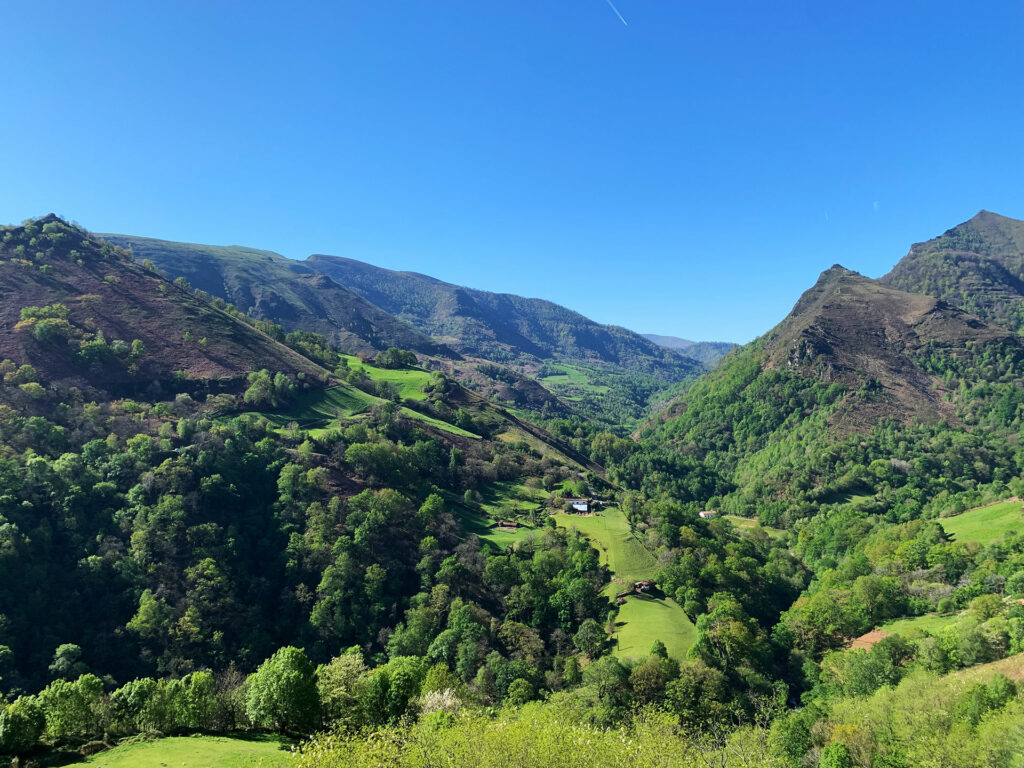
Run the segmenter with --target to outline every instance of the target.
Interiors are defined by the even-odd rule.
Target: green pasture
[[[595,394],[605,394],[611,390],[608,386],[592,384],[585,371],[579,367],[563,364],[557,364],[549,366],[561,372],[538,379],[545,387],[555,390],[577,390],[582,393]]]
[[[254,735],[241,738],[209,736],[174,737],[124,745],[96,754],[64,768],[164,768],[170,766],[178,768],[278,768],[291,764],[290,742],[275,737]]]
[[[1008,501],[1000,503],[969,510],[955,516],[939,520],[945,531],[954,535],[957,541],[973,541],[983,544],[1001,540],[1008,531],[1024,532],[1024,514],[1021,501]]]
[[[422,389],[431,379],[433,374],[423,369],[411,367],[396,369],[389,369],[379,368],[363,362],[357,357],[348,355],[342,355],[351,370],[362,370],[366,376],[374,381],[386,381],[395,386],[401,398],[424,399],[426,396]]]
[[[292,406],[286,410],[256,412],[278,429],[285,428],[292,423],[315,436],[330,429],[339,418],[352,418],[368,412],[383,400],[346,383],[321,390],[313,390],[301,393],[296,397]],[[416,420],[456,435],[478,439],[478,435],[428,415],[417,412],[407,407],[402,407],[400,412],[403,417]]]
[[[483,500],[478,507],[467,508],[460,498],[447,494],[449,503],[453,504],[467,534],[474,534],[503,549],[531,534],[538,532],[548,513],[539,507],[547,495],[542,489],[535,489],[514,481],[505,481],[491,484],[480,491]],[[522,526],[515,530],[501,530],[491,526],[496,520],[518,519]],[[530,525],[530,510],[536,510],[535,527]]]
[[[749,518],[736,515],[724,515],[724,518],[729,520],[733,526],[741,531],[746,532],[754,531],[759,529],[764,531],[771,536],[776,538],[785,535],[785,531],[781,529],[762,526],[756,518]]]
[[[591,517],[560,513],[555,516],[557,524],[570,529],[574,528],[591,540],[601,553],[601,561],[612,573],[612,581],[605,593],[612,597],[633,582],[655,577],[659,568],[656,559],[639,538],[632,534],[628,521],[618,507],[607,507]],[[674,658],[682,659],[697,637],[695,627],[677,603],[668,599],[631,597],[620,607],[616,625],[616,655],[624,658],[646,656],[655,640],[661,640]]]
[[[957,613],[942,614],[936,613],[929,613],[918,616],[895,620],[883,625],[879,628],[890,634],[906,634],[918,629],[933,635],[938,633],[947,626],[955,623],[961,614]]]
[[[616,623],[617,647],[614,654],[622,658],[641,658],[646,657],[655,641],[660,640],[665,646],[670,656],[676,659],[684,659],[689,649],[696,640],[696,629],[677,603],[666,598],[629,598],[620,608]]]

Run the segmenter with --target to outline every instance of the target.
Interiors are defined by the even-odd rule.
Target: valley
[[[958,267],[992,274],[980,256],[1009,264],[1020,250],[1013,221],[985,213],[912,252],[885,280],[873,280],[837,265],[822,272],[782,321],[746,346],[692,342],[599,324],[551,302],[472,289],[335,256],[290,260],[270,251],[93,234],[52,214],[0,232],[0,753],[30,760],[83,758],[80,764],[401,765],[413,743],[430,756],[526,728],[542,740],[639,738],[648,750],[657,732],[674,760],[745,759],[752,765],[807,766],[824,754],[860,755],[858,764],[895,766],[914,749],[900,728],[870,725],[850,736],[853,719],[887,706],[912,710],[916,690],[947,702],[950,717],[935,727],[942,738],[969,726],[968,745],[1020,713],[1015,661],[1024,650],[1024,466],[1017,438],[1024,423],[1024,353],[1006,286],[959,275],[978,295],[966,302],[925,278],[956,254]],[[982,675],[972,687],[956,687],[957,676]]]

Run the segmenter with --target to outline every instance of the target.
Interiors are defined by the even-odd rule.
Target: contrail
[[[624,25],[628,27],[628,24],[622,15],[615,6],[611,0],[607,0],[608,4]]]

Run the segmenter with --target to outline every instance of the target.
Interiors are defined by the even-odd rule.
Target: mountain
[[[454,356],[444,346],[307,265],[272,252],[236,246],[209,246],[122,235],[105,234],[100,236],[119,246],[130,249],[138,260],[148,259],[172,278],[183,277],[193,286],[230,302],[251,316],[280,324],[286,331],[303,330],[321,334],[340,349],[354,353],[371,353],[393,346],[411,350],[425,355]]]
[[[952,417],[953,408],[924,362],[924,356],[938,352],[957,358],[967,356],[973,348],[995,343],[1019,346],[1015,335],[934,297],[908,293],[864,276],[836,264],[821,274],[814,286],[805,292],[785,319],[744,352],[756,351],[759,367],[765,372],[775,371],[802,376],[827,386],[839,385],[845,390],[844,405],[833,414],[832,427],[842,430],[868,428],[880,418],[893,418],[902,422]],[[870,397],[855,395],[862,390],[870,390]]]
[[[922,467],[969,467],[950,445],[969,445],[979,468],[1005,461],[1006,435],[1018,428],[1022,394],[1016,384],[1024,375],[1024,348],[1018,336],[936,298],[908,293],[836,265],[822,273],[815,285],[803,294],[787,317],[764,336],[728,355],[720,366],[699,379],[637,433],[647,459],[616,475],[620,482],[646,484],[649,495],[673,482],[675,495],[715,504],[745,514],[760,509],[763,520],[787,520],[797,506],[875,487],[876,478],[865,476],[865,467],[880,459],[906,473],[918,457]]]
[[[248,372],[262,368],[320,378],[325,373],[319,366],[243,321],[131,260],[130,254],[50,214],[25,225],[0,229],[0,358],[34,366],[41,380],[89,384],[115,390],[170,384],[180,388],[184,382],[220,381],[222,385],[242,380]]]
[[[914,244],[908,253],[881,281],[907,291],[932,295],[976,314],[981,318],[1017,331],[1024,330],[1024,222],[983,210],[971,219],[926,242]]]
[[[549,301],[472,289],[444,282],[418,273],[387,270],[351,259],[333,256],[313,255],[305,262],[309,267],[334,279],[388,312],[408,321],[420,330],[441,340],[464,355],[502,362],[530,359],[541,360],[564,360],[611,365],[677,380],[700,371],[702,366],[690,358],[663,348],[625,328],[599,324],[578,313]]]
[[[689,357],[696,360],[709,369],[717,365],[721,358],[737,345],[730,342],[696,342],[677,337],[654,334],[640,334],[645,338],[660,346],[679,351]]]

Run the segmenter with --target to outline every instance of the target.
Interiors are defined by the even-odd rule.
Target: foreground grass
[[[555,516],[556,522],[561,526],[578,530],[595,544],[601,553],[601,562],[609,567],[614,578],[605,593],[612,597],[636,581],[654,578],[659,570],[654,556],[631,531],[628,521],[618,507],[608,507],[599,514],[587,517],[562,513]],[[656,640],[662,640],[672,658],[683,659],[696,638],[696,629],[678,604],[668,599],[629,597],[620,609],[616,625],[616,655],[622,658],[643,658]]]
[[[955,535],[957,541],[974,541],[984,545],[1002,539],[1005,533],[1012,530],[1017,532],[1024,531],[1024,514],[1021,501],[1008,501],[970,510],[955,516],[938,520],[946,532]]]
[[[64,768],[160,768],[167,766],[194,768],[274,768],[295,765],[291,751],[292,743],[278,737],[253,735],[242,738],[207,736],[175,737],[125,745],[94,755]]]

